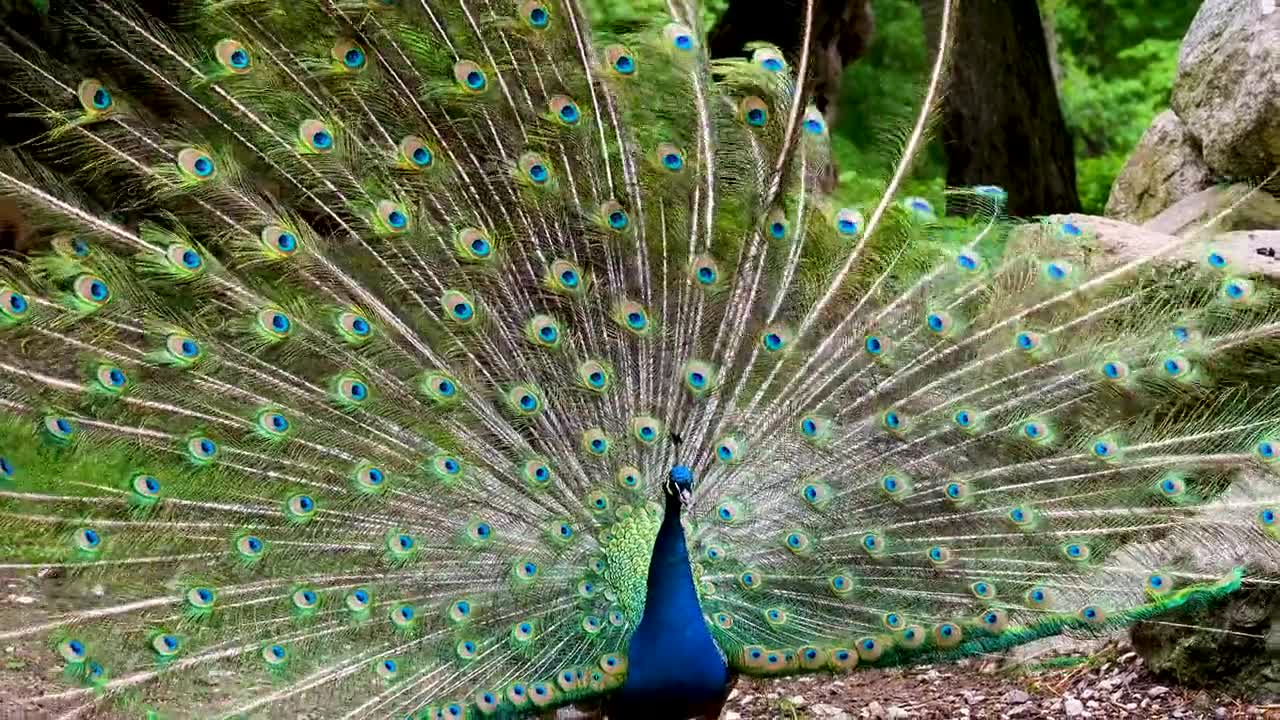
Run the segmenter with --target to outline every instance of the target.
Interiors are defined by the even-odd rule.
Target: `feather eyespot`
[[[95,310],[104,306],[111,300],[112,294],[106,282],[96,275],[84,274],[77,277],[73,282],[74,299],[79,307],[87,311]]]
[[[447,291],[441,298],[440,303],[447,317],[454,322],[463,325],[469,325],[473,323],[478,315],[474,302],[465,294],[459,291]]]
[[[781,54],[774,48],[762,47],[755,50],[752,55],[751,61],[755,64],[772,73],[780,73],[786,70],[786,63]]]
[[[616,232],[620,232],[627,229],[631,220],[624,208],[617,201],[609,201],[601,205],[600,212],[600,216],[611,230]]]
[[[345,311],[338,314],[334,319],[336,328],[345,341],[354,345],[362,344],[371,337],[373,330],[371,323],[364,315],[353,311]]]
[[[551,12],[544,3],[537,0],[530,0],[521,6],[521,16],[524,21],[530,28],[540,31],[548,28],[551,21]]]
[[[487,76],[483,69],[475,62],[464,60],[453,65],[453,75],[456,81],[465,91],[476,94],[483,93],[487,88]]]
[[[252,57],[249,51],[239,42],[233,39],[223,39],[216,44],[214,50],[217,59],[224,69],[235,74],[246,74],[252,69]]]
[[[113,96],[103,83],[93,78],[86,78],[79,83],[77,90],[77,95],[82,107],[90,116],[101,115],[109,112],[115,108],[115,102]]]
[[[263,555],[266,549],[266,544],[262,539],[255,535],[248,534],[238,537],[234,543],[235,550],[243,560],[257,560]]]
[[[621,45],[612,45],[605,48],[604,53],[605,61],[608,67],[617,77],[630,77],[635,75],[638,69],[636,59],[629,49]]]
[[[30,303],[23,294],[10,288],[2,288],[0,292],[0,314],[5,322],[15,323],[26,318],[30,312]]]
[[[204,181],[213,178],[216,174],[216,165],[211,156],[205,151],[193,147],[189,147],[180,151],[177,156],[176,163],[179,168],[188,178],[198,181]]]
[[[562,95],[557,95],[550,98],[549,105],[552,116],[560,123],[567,126],[574,126],[578,124],[581,118],[581,111],[576,103],[572,101],[569,97]]]
[[[685,168],[685,157],[683,152],[675,145],[668,143],[661,143],[656,150],[656,155],[659,162],[664,169],[672,173],[679,173]]]
[[[615,479],[618,486],[625,490],[637,490],[641,485],[641,474],[638,468],[631,466],[622,466],[615,474]]]
[[[98,389],[112,395],[118,395],[128,388],[129,378],[120,367],[107,363],[101,363],[96,368],[94,374]]]
[[[208,587],[199,586],[189,589],[185,594],[185,598],[189,607],[195,610],[202,611],[206,611],[213,607],[216,601],[216,593],[213,589]]]
[[[681,52],[689,52],[695,49],[697,44],[693,31],[688,27],[680,23],[670,23],[663,28],[663,35],[670,47]]]
[[[205,465],[214,461],[218,455],[219,449],[218,444],[208,437],[197,435],[187,440],[186,444],[186,448],[188,456],[193,462],[199,465]]]
[[[826,134],[827,128],[824,116],[814,107],[810,107],[806,112],[802,122],[802,126],[809,135],[820,137]]]
[[[341,39],[331,49],[331,56],[341,70],[350,71],[359,71],[366,67],[368,60],[367,54],[363,48],[351,40]]]
[[[590,455],[600,457],[606,455],[609,451],[611,446],[611,442],[607,435],[599,428],[592,428],[585,431],[582,435],[581,441],[583,449]]]

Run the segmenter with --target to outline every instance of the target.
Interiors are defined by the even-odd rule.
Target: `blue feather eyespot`
[[[349,372],[337,375],[331,382],[331,394],[338,403],[351,409],[363,405],[370,399],[372,391],[367,381],[361,376]]]
[[[457,599],[452,601],[446,610],[446,617],[453,622],[460,624],[469,620],[471,616],[473,608],[472,603],[466,599]]]
[[[951,417],[953,425],[960,430],[965,432],[972,433],[981,429],[983,417],[982,413],[972,408],[960,408],[953,413]]]
[[[998,634],[1004,631],[1008,625],[1008,615],[1003,609],[995,608],[990,608],[982,613],[978,619],[979,624],[987,631],[993,633]]]
[[[760,98],[756,96],[749,96],[744,98],[739,104],[739,116],[749,127],[758,128],[764,127],[767,123],[769,118],[767,104]]]
[[[1123,381],[1129,378],[1130,374],[1130,369],[1127,363],[1119,360],[1107,360],[1098,365],[1098,371],[1102,378],[1108,381],[1119,382]]]
[[[585,579],[580,581],[576,584],[576,588],[578,596],[584,599],[590,599],[596,596],[598,589],[596,585],[591,580]]]
[[[586,292],[589,286],[588,279],[580,266],[570,261],[558,258],[551,263],[545,281],[545,285],[554,292],[572,295],[580,295]]]
[[[1005,515],[1006,519],[1017,528],[1025,530],[1033,528],[1038,517],[1033,508],[1021,505],[1011,508]]]
[[[261,247],[263,251],[263,255],[269,259],[279,259],[291,256],[297,251],[299,244],[297,236],[291,231],[279,225],[267,225],[261,231],[259,237]]]
[[[962,271],[971,273],[980,270],[983,266],[983,260],[981,256],[974,252],[966,250],[959,252],[956,256],[955,261],[958,268]]]
[[[252,562],[260,559],[266,550],[266,542],[256,535],[240,535],[234,542],[234,548],[238,555],[243,561]]]
[[[128,483],[135,499],[139,504],[152,505],[159,499],[162,487],[161,482],[153,476],[145,473],[135,473]]]
[[[220,64],[225,70],[235,74],[244,74],[250,71],[252,63],[252,57],[249,51],[238,41],[231,39],[222,39],[214,47],[215,56]]]
[[[663,424],[655,417],[648,415],[641,415],[632,419],[630,423],[631,433],[634,438],[645,445],[651,445],[661,438],[664,433]]]
[[[797,531],[793,531],[785,534],[783,538],[783,545],[792,553],[798,555],[805,555],[812,551],[812,539],[805,533]]]
[[[691,360],[684,366],[683,377],[685,387],[693,394],[700,397],[706,395],[714,388],[717,377],[716,369],[708,363],[697,360]]]
[[[1069,237],[1077,237],[1082,235],[1083,233],[1082,229],[1077,225],[1071,222],[1063,222],[1059,227],[1062,234]]]
[[[94,687],[105,685],[107,678],[107,671],[102,665],[95,661],[89,660],[84,665],[84,674],[83,679],[86,684]]]
[[[782,55],[777,49],[770,47],[760,47],[753,51],[751,59],[753,63],[772,73],[780,73],[786,70],[786,62]]]
[[[255,316],[255,324],[259,336],[270,342],[274,342],[285,339],[292,333],[292,323],[288,316],[276,308],[268,307],[258,311]]]
[[[1106,619],[1106,615],[1105,611],[1098,607],[1093,605],[1088,605],[1081,608],[1078,613],[1078,617],[1087,623],[1094,625],[1099,625],[1105,623]]]
[[[1254,299],[1255,295],[1255,288],[1253,282],[1249,280],[1241,278],[1232,278],[1225,281],[1221,287],[1221,295],[1230,302],[1235,303],[1245,303]]]
[[[386,235],[396,235],[408,231],[411,227],[411,218],[407,209],[400,204],[389,199],[385,199],[378,202],[375,209],[374,218],[375,229],[380,233]]]
[[[460,389],[456,379],[452,376],[438,371],[432,371],[424,374],[420,380],[418,386],[421,392],[437,406],[446,406],[456,402],[460,395]]]
[[[553,478],[553,474],[551,469],[546,460],[540,457],[536,457],[524,461],[521,467],[521,472],[522,476],[528,484],[536,488],[545,488],[550,484]]]
[[[560,95],[552,97],[549,102],[550,110],[553,117],[561,124],[568,126],[573,126],[578,124],[581,117],[581,112],[576,103],[566,96]]]
[[[182,649],[182,640],[176,635],[166,632],[160,632],[155,634],[150,643],[151,647],[157,654],[163,658],[168,658],[177,654]]]
[[[529,693],[530,698],[534,705],[540,707],[544,707],[550,704],[554,701],[555,695],[552,687],[544,683],[538,682],[530,686]]]
[[[586,505],[589,510],[598,515],[607,513],[611,506],[611,502],[608,496],[602,491],[594,491],[585,498]]]
[[[808,135],[819,136],[825,135],[827,128],[824,116],[814,107],[809,107],[802,121],[802,126]]]
[[[811,443],[822,444],[829,439],[832,428],[831,422],[828,418],[817,415],[810,414],[802,416],[799,422],[799,429],[803,437]]]
[[[791,338],[791,334],[784,326],[772,326],[764,331],[761,335],[760,341],[762,346],[767,352],[772,353],[778,352],[788,345]]]
[[[1260,510],[1257,515],[1257,520],[1263,530],[1277,539],[1280,539],[1280,513],[1276,508],[1268,507]]]
[[[950,622],[937,625],[934,629],[933,633],[935,641],[939,647],[946,648],[954,647],[962,641],[963,637],[963,632],[960,626]]]
[[[887,543],[882,535],[872,532],[863,534],[860,539],[860,545],[863,551],[874,557],[881,555],[885,552]]]
[[[900,411],[893,409],[889,409],[882,412],[880,416],[880,423],[883,428],[894,433],[899,433],[905,431],[908,425],[907,419]]]
[[[1225,269],[1228,264],[1226,257],[1218,251],[1209,251],[1205,257],[1207,264],[1214,269]]]
[[[379,493],[384,489],[387,478],[385,472],[380,468],[374,465],[366,463],[359,463],[352,474],[353,481],[357,489],[366,493]]]
[[[1052,431],[1049,425],[1043,421],[1035,419],[1030,419],[1022,423],[1018,428],[1019,435],[1027,440],[1037,444],[1047,444],[1052,441],[1053,437]]]
[[[473,696],[473,700],[477,708],[481,713],[486,715],[495,714],[501,706],[499,696],[493,692],[486,690],[479,690]]]
[[[1164,497],[1171,500],[1179,500],[1185,493],[1186,489],[1185,482],[1181,474],[1173,471],[1164,474],[1156,480],[1156,490]]]
[[[742,513],[740,505],[734,500],[725,500],[718,505],[715,512],[717,520],[722,524],[731,525],[735,524],[741,519]]]
[[[111,93],[100,81],[90,78],[86,78],[79,83],[77,90],[77,96],[83,109],[91,116],[100,115],[111,111],[114,107],[114,99]]]
[[[559,323],[553,316],[540,314],[533,317],[525,326],[525,334],[527,339],[535,345],[550,349],[556,349],[562,346],[563,334]]]
[[[944,487],[944,492],[947,502],[953,505],[965,505],[970,498],[970,490],[967,483],[960,481],[954,481],[947,483]]]
[[[937,218],[933,207],[927,199],[915,196],[909,196],[902,200],[901,205],[911,217],[913,219],[919,222],[930,223],[935,222]]]
[[[96,530],[92,528],[81,528],[76,530],[73,534],[74,543],[79,550],[84,553],[96,553],[100,551],[103,539],[100,533]]]
[[[727,436],[718,440],[714,446],[716,459],[723,464],[735,464],[742,461],[745,452],[745,446],[743,441],[739,438],[735,436]]]
[[[188,457],[191,461],[199,465],[206,465],[214,461],[218,455],[219,449],[217,445],[212,439],[199,435],[189,437],[185,444]]]
[[[600,218],[603,218],[608,227],[614,231],[624,231],[629,225],[629,218],[624,208],[617,201],[609,201],[601,205],[599,213]]]
[[[640,489],[642,485],[642,473],[637,467],[631,466],[623,466],[616,471],[615,476],[615,483],[623,490],[631,491]]]
[[[525,23],[531,28],[535,30],[544,30],[549,27],[551,19],[551,13],[547,6],[542,2],[535,0],[530,0],[521,6],[521,16]]]
[[[1023,331],[1016,334],[1015,339],[1015,344],[1018,349],[1027,353],[1035,353],[1043,348],[1043,337],[1038,333],[1030,331]]]
[[[416,551],[417,543],[414,537],[408,533],[392,531],[388,533],[385,539],[384,544],[390,558],[396,561],[402,561],[413,557]]]
[[[884,650],[884,644],[880,642],[874,637],[862,637],[855,643],[855,647],[860,659],[869,662],[874,662],[880,658]]]
[[[542,410],[543,404],[540,392],[534,387],[530,385],[516,385],[508,390],[505,397],[510,408],[519,416],[528,417],[538,414]]]
[[[950,313],[942,310],[928,313],[925,318],[925,322],[927,329],[935,335],[944,336],[950,335],[955,325],[954,320]]]
[[[351,40],[341,39],[331,48],[331,57],[336,61],[338,69],[348,71],[356,71],[364,69],[367,64],[368,58],[364,49]]]
[[[616,627],[623,627],[626,623],[626,619],[622,612],[618,609],[614,609],[609,612],[608,617],[610,624]]]
[[[896,500],[900,500],[911,494],[913,488],[911,479],[905,475],[895,472],[885,474],[881,477],[878,484],[881,490],[892,499]]]
[[[439,452],[431,458],[426,468],[436,480],[449,485],[464,474],[464,463],[456,456]]]
[[[1254,447],[1254,454],[1256,458],[1265,463],[1270,464],[1274,463],[1280,459],[1280,442],[1269,438],[1264,438],[1256,443]]]
[[[261,437],[270,440],[280,440],[287,436],[291,428],[291,423],[282,413],[271,409],[260,410],[256,419],[256,429]]]
[[[950,563],[954,558],[954,554],[949,548],[942,546],[932,546],[926,551],[926,555],[929,562],[935,566],[944,566]]]
[[[1163,375],[1171,379],[1189,379],[1192,369],[1192,365],[1186,357],[1179,355],[1172,355],[1164,358],[1161,362],[1160,367]]]
[[[857,653],[846,648],[835,648],[831,650],[831,664],[833,669],[839,671],[853,670],[856,667],[858,659]]]
[[[426,170],[432,166],[434,161],[434,154],[430,146],[418,136],[408,135],[401,140],[398,147],[399,152],[398,163],[402,168],[418,171]]]
[[[605,48],[604,55],[607,66],[618,76],[625,77],[633,76],[637,70],[636,59],[629,49],[620,45],[612,45]]]
[[[202,612],[210,610],[214,605],[216,601],[216,593],[212,588],[200,586],[189,589],[185,594],[185,599],[189,608],[195,611]]]
[[[1174,340],[1179,344],[1184,345],[1198,341],[1201,338],[1199,332],[1189,325],[1175,325],[1169,330]]]
[[[898,635],[898,645],[906,649],[916,649],[923,645],[927,635],[923,627],[916,625],[908,625]]]
[[[892,631],[897,631],[905,627],[906,621],[901,613],[892,611],[883,614],[881,617],[881,622],[886,629]]]
[[[87,658],[87,650],[85,644],[81,641],[77,639],[68,639],[58,643],[58,652],[67,663],[76,664],[81,663]]]
[[[977,599],[991,599],[997,596],[996,587],[993,583],[984,580],[980,580],[973,583],[969,586],[970,591]]]
[[[886,352],[888,345],[888,341],[880,335],[867,335],[864,341],[864,348],[866,352],[874,357],[880,357]]]
[[[1151,595],[1158,596],[1166,594],[1170,592],[1174,589],[1174,583],[1170,577],[1159,572],[1155,572],[1147,576],[1144,583],[1144,588],[1147,593]]]
[[[440,299],[440,304],[447,318],[454,322],[464,326],[473,324],[478,316],[477,308],[473,300],[462,291],[451,290],[444,293]]]
[[[711,288],[716,286],[720,278],[720,273],[719,268],[714,259],[707,255],[703,255],[695,259],[691,268],[691,274],[698,284],[704,288]]]
[[[534,640],[536,627],[532,620],[523,620],[517,622],[512,626],[511,633],[511,638],[519,644],[526,644]]]
[[[296,494],[289,497],[285,502],[285,511],[286,515],[291,521],[298,522],[306,522],[313,518],[317,510],[317,505],[314,499],[310,495],[304,494]]]
[[[552,179],[552,168],[546,159],[538,153],[528,152],[521,156],[518,162],[521,177],[536,186],[546,186]]]
[[[1091,552],[1088,545],[1081,543],[1067,543],[1061,546],[1060,551],[1061,555],[1068,561],[1076,563],[1081,563],[1085,562],[1089,559]]]
[[[417,620],[417,612],[410,603],[403,602],[395,606],[390,611],[390,619],[392,619],[392,624],[397,626],[397,628],[406,628],[413,625],[413,620]]]
[[[1121,447],[1114,439],[1106,437],[1095,439],[1090,446],[1090,451],[1093,456],[1098,459],[1110,461],[1118,459],[1121,454]]]
[[[119,395],[128,387],[129,379],[123,370],[116,366],[108,363],[102,363],[97,366],[94,375],[98,389],[112,395]]]
[[[203,358],[204,354],[200,344],[192,337],[179,333],[174,333],[167,336],[165,343],[165,354],[163,358],[164,363],[175,367],[184,368],[193,366]]]
[[[747,569],[740,573],[738,577],[738,584],[745,590],[756,590],[763,586],[763,577],[756,569]]]
[[[44,417],[43,427],[49,438],[60,443],[69,442],[74,438],[78,429],[73,421],[66,417],[54,415]]]
[[[1068,280],[1072,275],[1074,268],[1069,262],[1062,260],[1052,260],[1044,264],[1042,271],[1045,277],[1051,282],[1058,283]]]
[[[308,588],[299,588],[292,593],[290,597],[291,602],[296,610],[308,611],[316,608],[320,602],[320,597],[314,589]]]
[[[368,610],[372,601],[372,594],[366,587],[357,587],[348,593],[344,601],[347,609],[353,613],[362,614]]]
[[[784,609],[777,607],[767,608],[763,613],[766,621],[771,625],[778,626],[785,624],[787,619],[787,614]]]
[[[832,592],[838,596],[842,596],[846,595],[854,589],[855,584],[851,575],[842,572],[835,574],[828,578],[828,587]]]
[[[636,335],[643,336],[651,334],[653,330],[648,314],[641,304],[628,300],[617,304],[614,309],[613,318],[620,326]]]
[[[328,153],[334,148],[335,138],[332,130],[322,120],[308,119],[299,124],[298,135],[301,151],[307,153]]]
[[[182,150],[177,154],[176,163],[178,167],[189,180],[204,181],[213,178],[216,173],[216,166],[214,161],[208,153],[196,148],[189,147]]]
[[[611,439],[599,428],[591,428],[583,432],[581,439],[581,445],[584,451],[593,456],[601,457],[607,454],[611,446]]]
[[[703,556],[707,561],[714,562],[722,559],[726,556],[726,552],[724,548],[718,545],[709,545],[704,549]]]
[[[663,30],[663,37],[671,48],[681,52],[689,52],[695,49],[697,42],[693,32],[689,27],[679,23],[668,23]]]
[[[267,645],[262,648],[261,654],[264,660],[271,666],[277,666],[286,662],[288,658],[288,651],[283,645],[277,643]]]
[[[862,214],[850,208],[843,208],[838,211],[834,220],[834,225],[836,230],[841,236],[852,237],[859,233],[864,224],[864,220]]]
[[[782,240],[787,237],[789,226],[785,214],[780,209],[775,209],[770,212],[765,224],[765,227],[770,237],[776,240]]]
[[[468,543],[474,546],[482,546],[492,542],[495,536],[495,532],[493,526],[488,522],[481,520],[473,520],[466,526],[465,535]]]
[[[684,169],[685,165],[685,157],[682,151],[676,146],[670,143],[661,143],[656,150],[656,157],[663,168],[672,173],[677,173]]]
[[[989,200],[1002,205],[1007,199],[1007,193],[1005,189],[999,186],[991,185],[978,185],[971,188],[975,195]]]
[[[83,311],[90,311],[98,309],[109,302],[112,295],[105,281],[95,275],[84,274],[77,277],[73,282],[73,288],[75,304]]]
[[[7,457],[0,456],[0,476],[10,479],[13,478],[16,472],[16,468]]]
[[[10,288],[1,288],[0,293],[0,322],[7,324],[13,324],[26,318],[30,311],[30,304],[24,295]]]
[[[815,509],[822,510],[830,503],[832,495],[830,487],[825,483],[814,481],[802,483],[800,490],[800,494],[803,501]]]
[[[455,645],[455,652],[458,658],[464,660],[472,660],[476,655],[477,651],[477,647],[475,642],[471,640],[462,640]]]
[[[380,660],[374,660],[373,667],[375,672],[379,678],[385,681],[390,681],[395,679],[399,674],[401,669],[399,664],[395,659],[388,658]]]

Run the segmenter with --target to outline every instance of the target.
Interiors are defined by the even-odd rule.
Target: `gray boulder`
[[[1265,175],[1280,165],[1280,8],[1274,0],[1204,0],[1183,40],[1172,98],[1172,108],[1200,144],[1205,162],[1217,174],[1238,177]]]
[[[1106,209],[1107,216],[1138,224],[1143,223],[1183,198],[1194,194],[1210,186],[1213,181],[1213,174],[1202,156],[1198,144],[1174,111],[1165,111],[1155,118],[1112,186]]]

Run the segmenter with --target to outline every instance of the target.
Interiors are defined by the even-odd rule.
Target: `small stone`
[[[910,717],[909,713],[904,709],[895,705],[887,708],[884,716],[886,720],[904,720]]]
[[[1075,698],[1067,698],[1064,703],[1064,712],[1067,717],[1079,717],[1083,716],[1085,712],[1085,708],[1082,702]]]
[[[780,696],[780,694],[775,692],[765,694],[765,698],[768,700],[777,700]]]
[[[1219,706],[1214,711],[1214,716],[1215,720],[1225,720],[1228,716],[1228,712],[1225,707]]]
[[[734,688],[731,692],[726,701],[727,702],[731,702],[740,695],[740,689]]]
[[[746,705],[752,702],[756,697],[752,694],[748,694],[741,697],[740,701],[742,705]]]
[[[1152,686],[1147,692],[1148,697],[1152,697],[1153,698],[1162,696],[1170,692],[1169,688],[1162,686]]]
[[[1087,709],[1097,709],[1101,705],[1095,700],[1089,700],[1086,704]]]
[[[850,716],[845,710],[837,706],[821,703],[817,703],[806,709],[809,715],[815,718],[828,718],[831,720],[849,720]]]
[[[1016,718],[1020,718],[1025,716],[1032,711],[1032,707],[1024,704],[1022,705],[1017,705],[1008,710],[1002,717],[1011,719]]]
[[[793,706],[798,707],[802,707],[806,705],[806,699],[801,695],[793,695],[786,699]]]
[[[15,652],[15,646],[6,646],[5,648],[5,652],[9,654],[11,654]]]
[[[12,596],[13,602],[24,605],[34,604],[37,600],[33,597],[25,595]]]
[[[1002,701],[1007,704],[1020,704],[1028,702],[1032,697],[1025,691],[1019,689],[1009,690],[1002,698]]]
[[[871,701],[863,710],[868,714],[865,715],[873,720],[883,720],[885,713],[883,706],[877,701]]]
[[[733,711],[726,711],[723,717],[726,720],[740,720],[742,716],[740,713]]]

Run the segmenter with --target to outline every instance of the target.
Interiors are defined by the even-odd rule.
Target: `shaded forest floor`
[[[957,664],[855,672],[841,677],[811,676],[739,682],[722,716],[723,720],[783,719],[788,720],[948,720],[956,719],[1033,720],[1042,718],[1121,719],[1239,719],[1280,720],[1280,705],[1255,705],[1214,693],[1176,686],[1153,676],[1143,666],[1142,659],[1121,641],[1113,641],[1090,653],[1066,652],[1038,658],[1031,664],[1008,666],[1005,658],[976,658]]]

